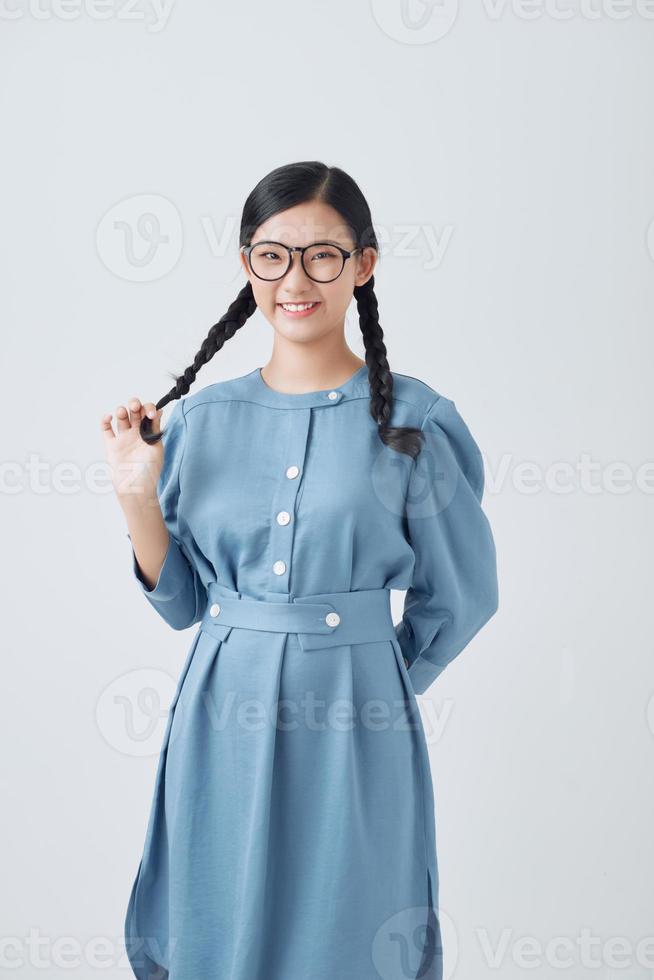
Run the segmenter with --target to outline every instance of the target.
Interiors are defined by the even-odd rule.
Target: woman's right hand
[[[154,403],[143,403],[136,397],[129,401],[129,411],[123,404],[116,408],[117,432],[112,428],[112,414],[103,415],[101,422],[113,486],[122,506],[139,508],[150,506],[157,498],[157,484],[163,466],[164,454],[163,439],[151,445],[142,440],[139,429],[141,419],[147,415],[152,421],[152,432],[159,432],[162,409],[157,410]]]

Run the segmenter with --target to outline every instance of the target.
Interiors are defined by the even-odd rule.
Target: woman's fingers
[[[160,423],[162,410],[157,410],[156,405],[151,402],[144,404],[143,409],[145,414],[151,421],[152,432],[157,433],[160,431]]]
[[[142,416],[142,408],[141,401],[135,397],[129,400],[129,414],[130,424],[133,426],[139,426]]]
[[[117,421],[117,427],[118,433],[128,430],[131,426],[128,410],[124,405],[118,405],[115,413]]]
[[[153,402],[143,403],[135,397],[128,401],[129,408],[123,405],[117,406],[115,413],[118,433],[128,430],[133,427],[138,427],[143,417],[147,416],[152,421],[152,432],[159,432],[162,410],[158,410]],[[110,441],[116,436],[112,424],[112,416],[110,412],[101,417],[101,427],[105,438]]]
[[[104,439],[107,442],[112,442],[115,438],[115,434],[111,422],[112,416],[109,412],[101,418],[101,427]]]

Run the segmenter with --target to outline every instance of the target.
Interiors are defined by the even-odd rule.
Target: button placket
[[[290,595],[290,578],[292,570],[292,560],[295,522],[295,503],[303,480],[299,477],[303,470],[311,417],[311,408],[289,411],[285,419],[288,435],[279,458],[279,475],[277,488],[271,503],[270,538],[270,561],[269,592],[279,596]]]

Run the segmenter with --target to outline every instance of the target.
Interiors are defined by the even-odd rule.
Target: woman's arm
[[[117,410],[118,436],[114,437],[109,415],[104,417],[103,422],[115,489],[128,525],[127,537],[131,544],[133,574],[140,588],[150,604],[173,629],[184,629],[201,619],[207,600],[206,590],[184,541],[178,517],[178,507],[180,491],[180,473],[186,438],[186,425],[183,400],[175,403],[160,441],[151,447],[140,438],[139,425],[144,413],[154,410],[152,431],[159,431],[160,414],[151,403],[142,406],[137,398],[130,401],[129,417],[123,405]]]
[[[154,499],[141,506],[123,498],[119,498],[128,527],[128,533],[134,552],[134,560],[142,581],[148,591],[154,590],[161,573],[165,558],[169,548],[170,536],[162,514],[158,499],[155,494]]]
[[[497,610],[499,602],[496,549],[489,522],[481,506],[484,487],[483,459],[476,442],[452,400],[441,396],[430,408],[422,424],[425,441],[410,477],[406,506],[409,533],[416,558],[412,585],[406,592],[402,621],[396,625],[396,634],[403,653],[409,662],[408,672],[416,693],[423,694]]]

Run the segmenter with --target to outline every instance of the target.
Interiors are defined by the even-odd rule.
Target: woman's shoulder
[[[419,414],[421,419],[433,408],[438,401],[446,397],[427,382],[416,377],[394,371],[391,371],[393,378],[393,394],[394,400],[407,402]]]
[[[254,371],[233,378],[225,379],[205,386],[184,396],[182,400],[184,406],[183,410],[186,415],[195,407],[212,403],[228,402],[242,399],[244,392],[244,383],[251,379]]]
[[[439,391],[427,382],[409,375],[393,372],[394,381],[393,388],[394,400],[407,402],[413,407],[406,412],[414,420],[410,423],[422,429],[438,433],[444,433],[453,438],[473,443],[472,435],[454,400]]]

